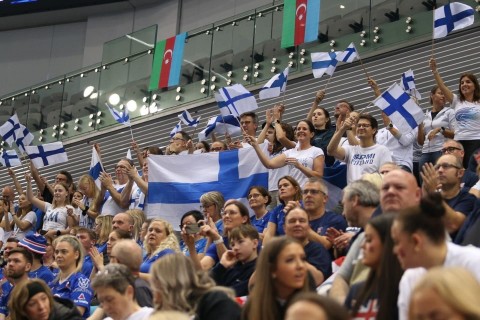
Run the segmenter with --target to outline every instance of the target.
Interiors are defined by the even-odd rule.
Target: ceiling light
[[[118,94],[114,93],[110,95],[108,99],[108,102],[112,105],[117,106],[120,101],[120,96]]]

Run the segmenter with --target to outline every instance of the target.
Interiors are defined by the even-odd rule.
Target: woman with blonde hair
[[[442,318],[449,319],[469,319],[476,320],[480,319],[480,306],[478,303],[478,295],[480,292],[480,284],[470,272],[463,268],[456,267],[446,268],[437,267],[430,270],[427,273],[417,284],[412,293],[410,302],[409,315],[409,320],[419,320],[428,318],[430,314],[435,314]]]
[[[144,213],[141,209],[130,209],[125,212],[133,218],[134,222],[132,233],[133,239],[138,242],[139,240],[143,242],[143,240],[140,235],[141,235],[141,232],[142,226],[146,219],[146,217]]]
[[[240,307],[227,293],[230,289],[224,289],[216,288],[213,280],[204,271],[196,271],[191,260],[187,257],[180,253],[177,253],[166,256],[158,261],[152,266],[150,282],[154,297],[154,301],[156,310],[174,310],[188,313],[190,315],[195,315],[195,319],[200,320],[232,320],[239,319],[240,315]]]
[[[100,254],[101,253],[105,253],[108,239],[109,235],[113,229],[112,224],[113,216],[107,215],[103,215],[105,216],[100,216],[95,219],[95,232],[97,236],[96,246]]]
[[[81,243],[75,236],[65,235],[56,239],[55,244],[55,260],[58,266],[59,273],[56,279],[49,284],[54,295],[63,298],[73,300],[81,315],[88,317],[90,313],[90,304],[93,294],[89,279],[81,273],[84,257],[83,248]]]
[[[13,231],[12,236],[16,237],[18,240],[22,240],[26,235],[29,231],[33,230],[35,226],[37,221],[37,217],[35,213],[32,208],[32,204],[27,198],[26,194],[21,194],[18,199],[19,209],[16,213],[13,210],[10,215],[4,215],[5,219],[5,224],[4,228],[6,232]],[[10,218],[10,221],[7,220]]]
[[[81,200],[77,200],[75,199],[71,202],[75,205],[81,210],[81,213],[79,221],[79,225],[90,229],[94,229],[95,220],[98,216],[99,213],[95,205],[97,201],[100,196],[100,189],[96,186],[95,181],[89,174],[84,174],[86,175],[82,175],[78,181],[78,189],[85,197]]]
[[[9,310],[9,318],[12,320],[62,320],[66,319],[73,320],[82,320],[82,318],[72,301],[53,296],[48,286],[41,279],[28,279],[30,280],[20,282],[14,287],[8,304]]]
[[[160,258],[166,255],[180,252],[179,242],[174,233],[173,226],[168,222],[159,218],[154,218],[150,223],[147,230],[147,234],[145,238],[144,247],[147,251],[140,269],[140,273],[149,273],[152,264]]]

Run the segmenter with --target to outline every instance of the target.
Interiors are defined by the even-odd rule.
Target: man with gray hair
[[[153,307],[153,295],[149,283],[139,277],[140,266],[143,261],[142,255],[143,255],[141,247],[133,240],[125,239],[117,242],[113,248],[110,257],[110,263],[118,263],[127,266],[135,278],[134,284],[136,300],[141,307]]]

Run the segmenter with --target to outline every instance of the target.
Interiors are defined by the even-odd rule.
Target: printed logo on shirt
[[[375,153],[370,153],[372,154],[363,154],[365,155],[359,154],[355,154],[352,159],[351,162],[352,165],[359,165],[372,164],[374,163],[374,159],[376,155]]]
[[[78,297],[77,301],[78,300],[86,300],[85,296],[82,292]]]
[[[81,278],[79,279],[78,280],[78,284],[79,288],[84,289],[88,289],[89,287],[89,280],[86,278]]]

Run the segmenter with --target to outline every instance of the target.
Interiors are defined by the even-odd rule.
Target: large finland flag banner
[[[199,199],[202,194],[211,191],[219,191],[224,195],[225,200],[232,199],[245,200],[249,186],[259,185],[268,188],[268,170],[261,164],[253,148],[243,148],[229,151],[198,154],[165,156],[155,155],[149,155],[148,160],[149,182],[147,214],[147,218],[160,217],[168,221],[178,230],[181,216],[189,210],[198,210],[200,204]]]

